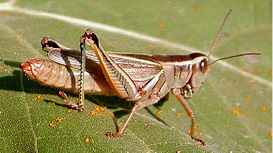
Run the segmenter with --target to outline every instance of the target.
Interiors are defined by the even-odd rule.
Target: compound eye
[[[207,59],[204,59],[200,62],[200,66],[201,72],[205,73],[207,69],[208,65]]]

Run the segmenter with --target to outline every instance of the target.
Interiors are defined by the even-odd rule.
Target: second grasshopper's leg
[[[205,144],[201,139],[197,139],[194,135],[194,125],[195,119],[194,114],[190,106],[186,100],[181,94],[181,93],[180,89],[172,89],[172,92],[175,96],[180,102],[184,108],[188,115],[191,119],[191,126],[190,135],[193,140],[199,142],[203,145],[205,145]]]
[[[63,100],[66,104],[72,108],[76,109],[80,109],[78,105],[70,101],[65,93],[61,91],[59,91],[59,95],[63,97],[64,99]]]
[[[107,131],[106,136],[119,137],[121,134],[122,136],[122,134],[127,126],[133,115],[137,110],[141,110],[140,109],[153,104],[158,102],[160,98],[158,97],[154,99],[149,99],[145,101],[142,101],[136,102],[131,111],[128,117],[125,122],[124,122],[122,126],[116,133],[108,132]]]

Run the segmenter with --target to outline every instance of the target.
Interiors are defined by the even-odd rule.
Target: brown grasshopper
[[[224,20],[210,51],[209,56],[199,53],[193,53],[189,55],[156,55],[142,54],[122,53],[106,52],[102,47],[97,37],[92,30],[87,29],[85,33],[81,38],[80,51],[73,49],[67,47],[50,38],[44,37],[41,42],[43,50],[48,51],[48,56],[52,61],[44,59],[31,59],[21,64],[22,69],[27,76],[43,85],[54,87],[78,93],[80,92],[79,101],[77,105],[68,100],[66,95],[62,92],[59,93],[65,98],[64,101],[73,108],[84,109],[83,105],[84,93],[96,95],[107,95],[105,96],[115,95],[126,100],[135,102],[127,119],[119,130],[115,133],[109,132],[105,134],[108,136],[119,137],[124,131],[135,111],[139,110],[145,107],[156,103],[170,92],[172,92],[182,105],[191,119],[191,129],[189,134],[193,140],[199,142],[203,145],[206,145],[202,140],[198,139],[194,136],[194,130],[195,120],[194,113],[185,98],[191,98],[194,93],[196,93],[205,80],[211,64],[219,60],[246,55],[257,55],[260,53],[248,53],[222,58],[210,63],[209,59],[210,55],[213,50],[222,30],[223,25],[231,12],[231,9]],[[85,44],[91,47],[94,51],[85,51]],[[76,84],[78,79],[81,84]]]

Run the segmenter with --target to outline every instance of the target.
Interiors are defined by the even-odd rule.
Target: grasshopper
[[[130,112],[127,119],[119,130],[115,133],[110,132],[106,133],[107,136],[118,137],[122,134],[135,112],[145,107],[156,103],[170,92],[177,98],[184,108],[186,112],[191,119],[191,129],[189,135],[193,140],[205,145],[204,141],[197,139],[194,135],[195,117],[192,109],[186,99],[191,98],[204,82],[212,64],[220,60],[239,56],[250,55],[259,55],[259,53],[250,53],[240,54],[228,57],[221,58],[211,63],[209,59],[210,55],[214,48],[221,33],[223,27],[227,19],[231,12],[230,10],[223,22],[215,40],[211,48],[208,56],[200,53],[193,53],[189,55],[158,55],[140,54],[124,53],[106,52],[100,43],[98,38],[92,30],[87,29],[80,40],[80,45],[81,51],[69,48],[48,37],[44,37],[41,42],[43,50],[48,51],[48,56],[52,61],[44,59],[31,59],[21,64],[22,69],[27,76],[43,85],[54,87],[78,93],[80,93],[79,97],[78,104],[69,101],[65,93],[60,92],[67,104],[73,108],[84,110],[84,93],[95,95],[104,95],[108,96],[115,95],[129,101],[136,101]],[[94,50],[85,52],[85,43]],[[76,80],[80,81],[79,85]]]

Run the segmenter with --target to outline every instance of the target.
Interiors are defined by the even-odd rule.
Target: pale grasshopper
[[[81,38],[80,51],[66,47],[51,38],[44,37],[41,42],[43,50],[48,51],[48,56],[52,61],[44,59],[31,59],[21,64],[23,70],[27,76],[43,85],[54,87],[74,92],[79,94],[78,105],[69,101],[64,93],[60,92],[61,95],[65,97],[64,101],[73,108],[80,109],[84,109],[83,105],[84,93],[96,95],[107,95],[105,96],[115,95],[126,100],[135,102],[127,119],[121,128],[115,133],[109,132],[105,134],[108,136],[119,137],[123,132],[133,115],[135,111],[139,110],[145,107],[156,103],[171,91],[180,102],[191,119],[191,129],[189,134],[193,140],[199,142],[203,145],[206,145],[202,140],[198,139],[194,136],[195,117],[193,111],[185,98],[191,98],[194,93],[198,90],[205,80],[211,64],[219,60],[246,55],[257,55],[260,53],[248,53],[222,58],[210,63],[209,59],[210,55],[213,50],[220,35],[223,27],[231,11],[230,10],[223,22],[215,40],[211,48],[208,56],[200,53],[193,53],[189,55],[156,55],[142,54],[124,53],[106,52],[102,47],[97,37],[92,30],[87,29],[85,33]],[[85,44],[91,47],[94,51],[85,51]],[[79,85],[76,81],[80,81]]]

